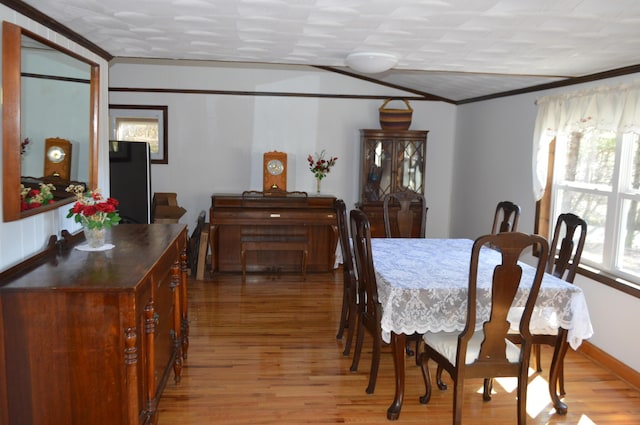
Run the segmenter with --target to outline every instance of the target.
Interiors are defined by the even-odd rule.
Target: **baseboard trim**
[[[633,369],[587,341],[583,341],[578,350],[581,353],[588,357],[595,362],[599,364],[618,376],[622,380],[640,390],[640,372]]]

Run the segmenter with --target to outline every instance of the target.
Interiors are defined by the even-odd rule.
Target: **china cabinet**
[[[428,131],[406,130],[387,130],[361,129],[361,189],[360,201],[356,206],[366,213],[371,225],[371,231],[372,237],[385,237],[383,214],[383,199],[386,194],[410,190],[424,195],[424,177]],[[415,213],[416,220],[420,220],[421,214]],[[414,228],[420,229],[419,222]],[[420,208],[418,204],[411,208]]]

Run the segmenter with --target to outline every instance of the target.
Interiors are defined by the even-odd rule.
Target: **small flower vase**
[[[83,229],[85,237],[87,243],[90,248],[98,248],[102,247],[105,243],[106,230],[103,228],[100,229],[96,228],[91,229],[86,225],[83,224]]]
[[[316,185],[317,193],[320,193],[321,191],[321,180],[320,178],[316,178]]]

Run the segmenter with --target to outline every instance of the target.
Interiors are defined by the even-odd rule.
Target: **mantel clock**
[[[264,153],[263,160],[263,191],[274,191],[272,190],[286,191],[287,177],[287,154],[283,152],[274,151],[270,152]]]
[[[59,138],[47,138],[45,141],[44,175],[44,176],[49,177],[53,176],[59,178],[64,181],[70,181],[72,144],[67,140]]]

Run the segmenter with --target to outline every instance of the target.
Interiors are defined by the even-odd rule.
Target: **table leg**
[[[395,399],[387,411],[387,418],[390,420],[398,420],[402,406],[404,396],[405,378],[405,358],[406,336],[405,334],[396,334],[395,332],[391,332],[391,341],[395,373]]]
[[[558,386],[559,374],[563,367],[563,363],[568,347],[567,336],[568,330],[561,328],[559,328],[550,369],[549,380],[549,392],[554,407],[557,413],[563,415],[567,413],[568,408],[566,404],[560,400],[558,393]]]

